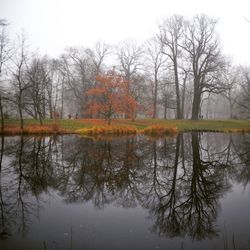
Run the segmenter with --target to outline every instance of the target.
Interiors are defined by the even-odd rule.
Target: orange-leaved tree
[[[135,115],[137,107],[137,103],[135,99],[131,93],[130,89],[130,85],[129,81],[124,81],[122,85],[120,87],[120,98],[122,101],[121,106],[122,110],[126,117],[131,118],[134,122],[135,116]]]
[[[133,99],[126,90],[127,82],[122,76],[117,74],[113,69],[106,74],[101,76],[96,76],[97,83],[95,87],[91,88],[87,91],[87,96],[88,94],[90,100],[88,106],[87,112],[92,115],[97,114],[102,115],[107,120],[109,125],[110,125],[112,117],[116,114],[124,114],[127,112],[127,108],[134,105],[135,101]]]

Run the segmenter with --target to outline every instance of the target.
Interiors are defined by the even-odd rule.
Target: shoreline
[[[250,120],[197,120],[199,121],[185,120],[142,119],[138,119],[133,122],[127,119],[113,120],[112,121],[111,125],[107,125],[105,121],[101,119],[97,119],[59,120],[55,121],[50,119],[45,120],[43,125],[37,124],[37,120],[31,119],[24,119],[24,126],[23,130],[20,129],[18,120],[10,119],[5,121],[5,126],[4,131],[0,131],[0,135],[59,135],[68,134],[91,135],[128,135],[133,134],[158,135],[165,135],[189,132],[211,132],[234,133],[250,133]]]

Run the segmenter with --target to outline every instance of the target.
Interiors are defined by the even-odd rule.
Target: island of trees
[[[205,15],[197,15],[189,19],[178,15],[173,15],[163,20],[158,28],[158,32],[141,45],[131,40],[125,40],[114,46],[109,45],[103,42],[97,42],[93,48],[81,47],[68,47],[57,59],[31,51],[27,37],[22,32],[15,41],[10,39],[8,21],[0,18],[0,108],[1,126],[3,130],[5,118],[19,118],[21,130],[24,126],[23,119],[28,118],[35,118],[42,124],[44,119],[74,118],[105,118],[110,123],[111,118],[129,118],[133,120],[138,118],[187,119],[195,120],[202,119],[248,119],[250,115],[250,68],[245,65],[236,65],[228,56],[223,53],[218,35],[216,31],[217,20]]]

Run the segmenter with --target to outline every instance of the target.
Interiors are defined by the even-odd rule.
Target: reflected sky
[[[0,180],[0,249],[250,249],[250,220],[249,216],[250,198],[250,149],[250,134],[196,133],[184,133],[175,137],[153,138],[138,136],[107,139],[84,138],[74,135],[43,137],[1,137],[0,152],[1,173]]]

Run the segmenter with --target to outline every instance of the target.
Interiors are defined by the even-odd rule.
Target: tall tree
[[[139,74],[142,67],[142,61],[143,51],[142,47],[138,45],[133,41],[129,40],[125,40],[118,46],[116,54],[117,54],[118,63],[118,67],[128,83],[128,89],[130,93],[128,94],[130,95],[135,99],[138,104],[141,96],[142,82],[142,80],[143,80],[140,74]],[[132,116],[133,121],[136,115],[137,111],[136,109],[133,115]],[[126,114],[126,118],[128,118],[127,116]]]
[[[4,93],[3,78],[2,80],[3,74],[3,70],[4,66],[10,58],[11,56],[11,49],[9,45],[10,44],[6,28],[8,25],[7,21],[3,19],[0,19],[0,108],[1,126],[1,130],[5,129],[4,128],[4,121],[3,102]]]
[[[205,15],[197,15],[190,21],[186,22],[185,31],[185,40],[183,45],[181,45],[182,49],[187,52],[187,59],[191,66],[191,72],[193,80],[193,96],[192,111],[192,115],[191,119],[196,120],[199,118],[202,97],[203,93],[208,92],[218,93],[225,89],[220,85],[220,81],[217,80],[217,74],[223,64],[219,42],[215,29],[217,22],[216,20]]]
[[[222,93],[222,96],[225,97],[228,102],[229,106],[229,119],[233,119],[234,117],[234,107],[237,101],[238,95],[237,87],[239,79],[240,68],[232,66],[229,61],[226,65],[225,69],[222,72],[222,81],[224,82],[226,89],[226,91]]]
[[[166,55],[170,60],[171,61],[172,67],[174,74],[174,78],[176,97],[176,118],[178,119],[182,119],[183,115],[181,111],[180,85],[179,80],[179,65],[180,53],[181,53],[179,44],[180,44],[183,37],[183,17],[181,16],[176,15],[164,20],[164,21],[160,26],[160,33],[158,36],[160,42],[162,47],[162,53]]]
[[[92,71],[93,75],[93,79],[95,79],[98,75],[102,74],[105,58],[109,55],[110,51],[110,46],[105,43],[103,43],[99,41],[99,42],[96,43],[94,49],[87,49],[86,52],[90,57],[92,62],[93,67]]]
[[[158,96],[159,90],[160,78],[162,71],[163,66],[166,61],[163,56],[161,48],[161,46],[156,38],[153,38],[147,42],[145,52],[146,52],[147,66],[147,72],[149,72],[150,76],[150,81],[152,85],[153,112],[152,116],[154,119],[157,118],[157,112]]]
[[[89,48],[77,47],[72,47],[66,50],[66,52],[61,57],[61,72],[63,76],[64,81],[63,82],[64,87],[63,94],[65,100],[70,99],[71,107],[69,111],[72,112],[73,110],[78,113],[82,112],[86,115],[86,111],[88,100],[90,96],[86,94],[89,88],[91,88],[97,84],[96,76],[102,74],[103,71],[104,61],[109,53],[109,46],[100,42],[96,44],[94,49]]]
[[[92,73],[92,59],[89,53],[88,49],[80,47],[72,47],[67,49],[65,53],[61,57],[61,71],[64,77],[64,85],[65,89],[64,94],[64,99],[70,99],[70,103],[71,103],[70,107],[69,112],[73,112],[73,110],[79,113],[86,109],[88,98],[86,92],[89,88],[93,86],[95,79],[92,78],[93,74]]]
[[[62,73],[60,65],[60,60],[56,59],[51,59],[53,60],[49,60],[49,77],[48,82],[50,87],[50,91],[46,91],[50,94],[51,98],[47,98],[50,104],[49,105],[51,108],[50,117],[53,118],[59,118],[59,117],[63,118],[64,114],[64,89],[65,75]]]
[[[242,81],[240,85],[240,95],[237,101],[238,106],[239,104],[241,116],[246,119],[249,119],[250,117],[250,70],[249,68],[246,68],[242,69]]]
[[[49,75],[50,71],[48,67],[48,61],[46,57],[40,58],[35,56],[28,66],[26,72],[27,84],[31,87],[25,92],[25,96],[28,100],[27,101],[29,105],[26,105],[25,110],[27,113],[36,119],[38,119],[41,125],[44,118],[45,118],[47,109],[49,110],[50,118],[52,118],[52,114],[53,110],[52,105],[52,86],[51,79]]]
[[[27,41],[25,35],[22,33],[20,37],[18,39],[18,44],[16,49],[15,54],[12,60],[13,62],[13,67],[12,71],[13,79],[12,81],[14,89],[14,101],[17,106],[20,122],[20,127],[22,131],[23,129],[24,124],[23,119],[23,111],[25,103],[24,98],[25,89],[26,91],[30,86],[27,81],[26,75],[27,63],[28,59],[27,46]]]

